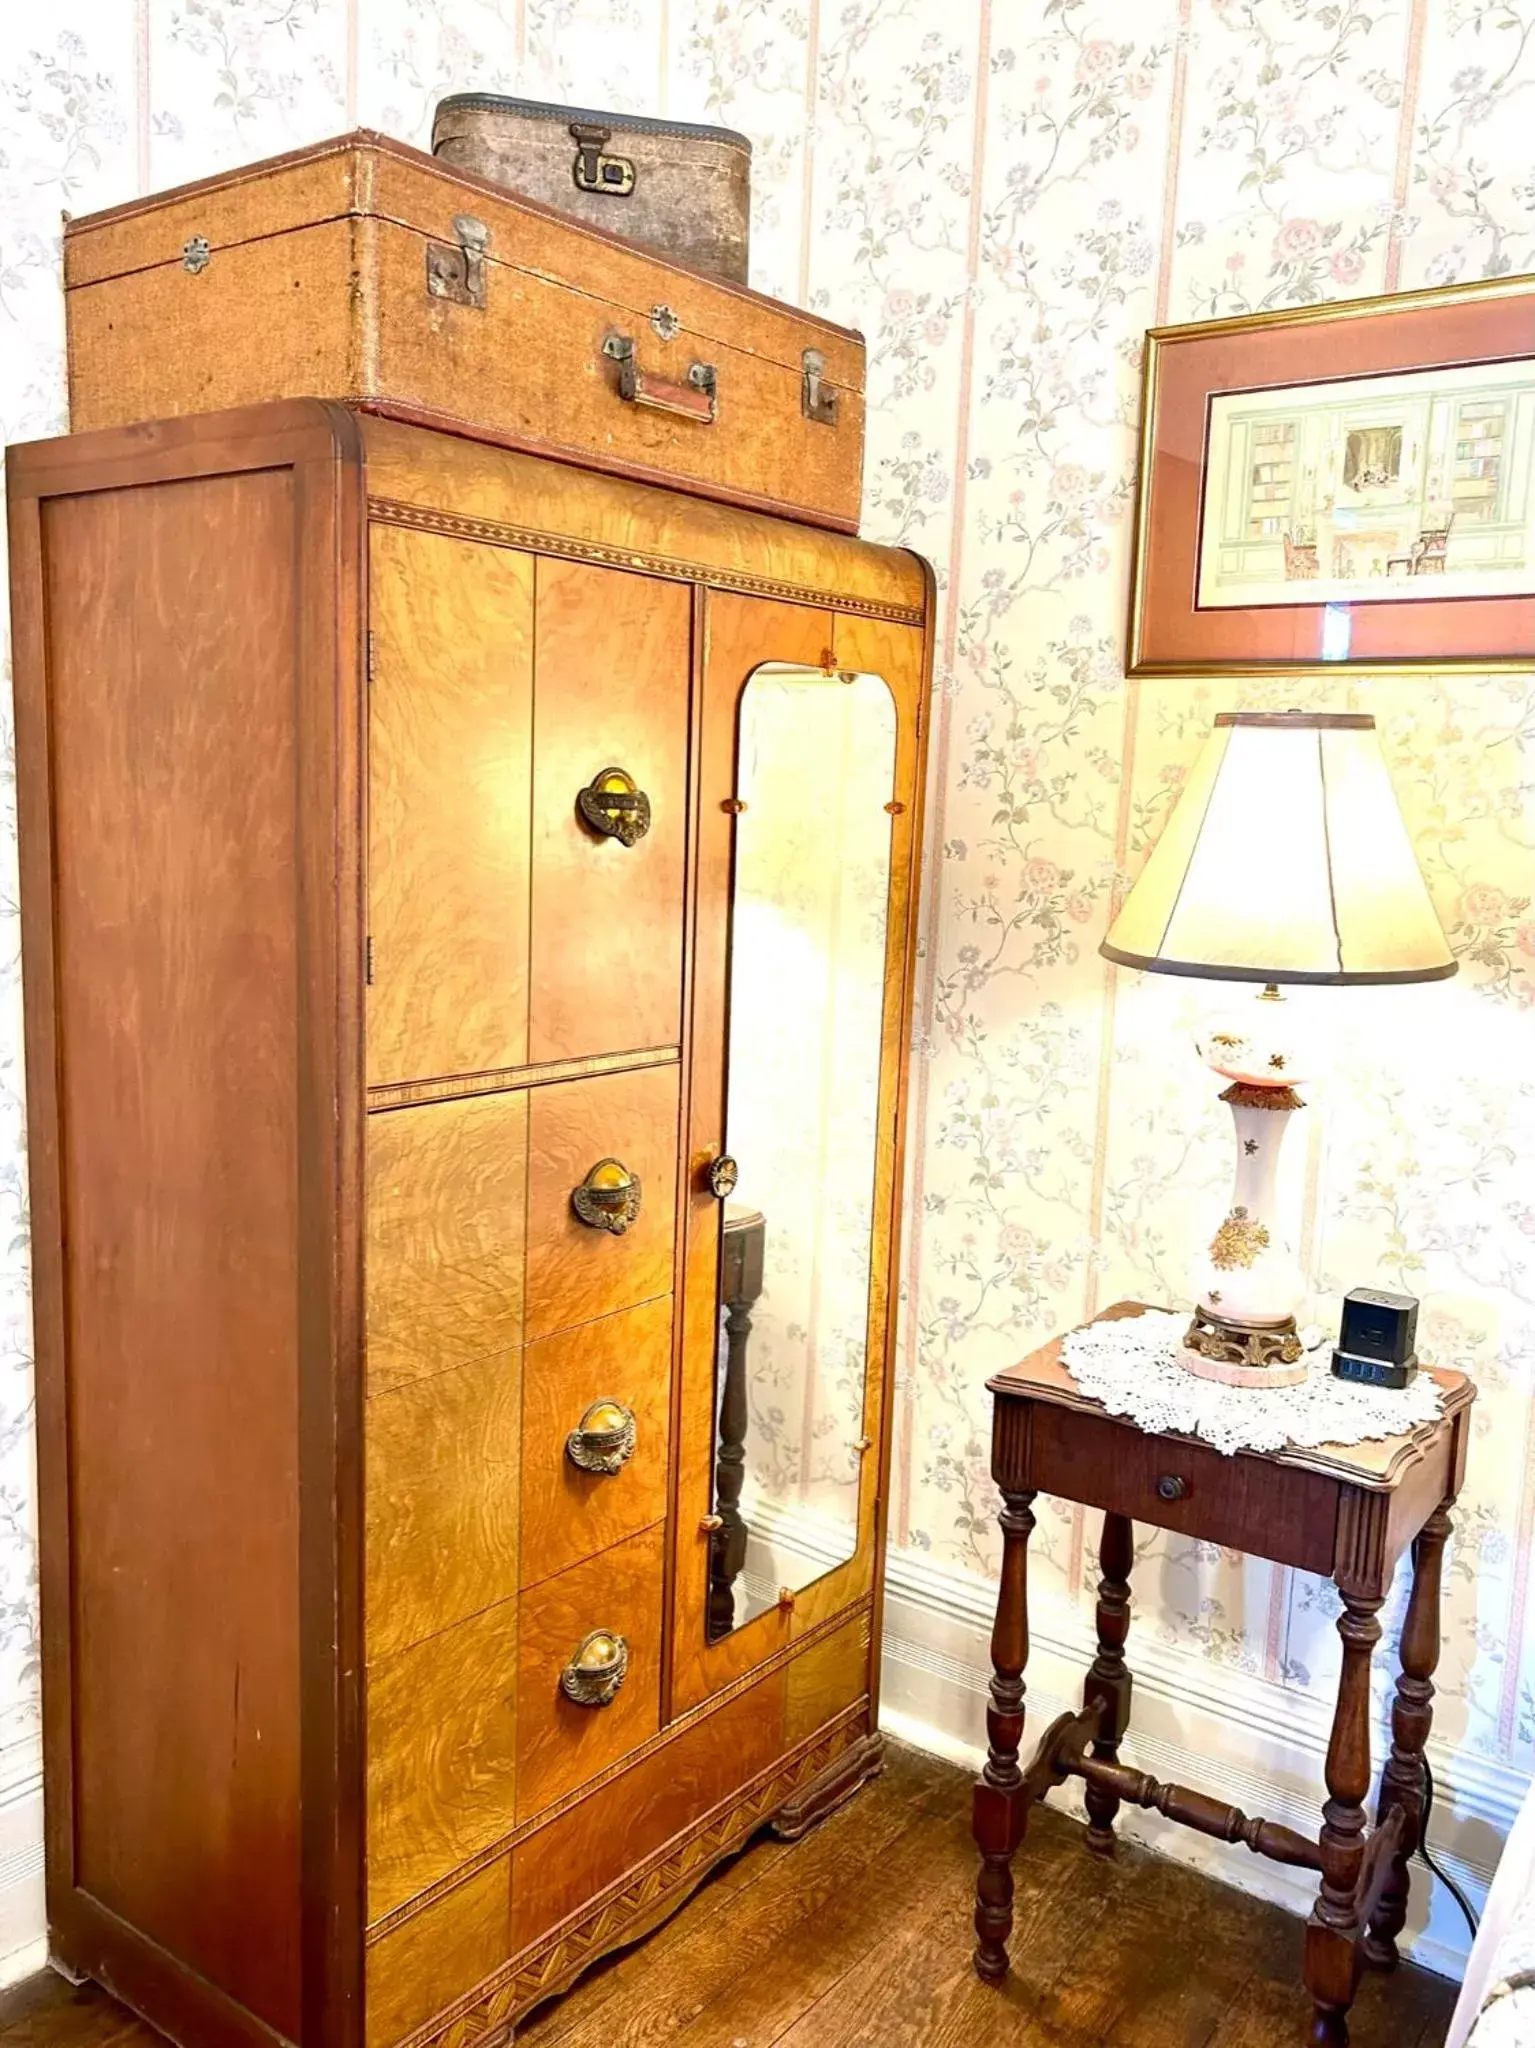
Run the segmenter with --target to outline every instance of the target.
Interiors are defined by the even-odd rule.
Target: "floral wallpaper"
[[[1140,344],[1147,324],[1535,268],[1535,0],[795,0],[59,0],[0,11],[0,423],[11,440],[64,425],[58,218],[366,122],[422,141],[438,94],[475,85],[730,123],[755,139],[754,281],[866,329],[872,382],[865,530],[934,560],[942,598],[895,1488],[895,1544],[984,1577],[997,1558],[986,1458],[987,1373],[1056,1329],[1124,1293],[1176,1298],[1188,1251],[1225,1185],[1228,1137],[1188,1041],[1199,988],[1111,971],[1095,952],[1113,901],[1155,837],[1213,712],[1239,702],[1345,702],[1376,712],[1420,854],[1464,971],[1440,989],[1320,994],[1339,1060],[1289,1158],[1302,1253],[1324,1313],[1345,1286],[1374,1278],[1423,1296],[1425,1349],[1476,1374],[1482,1393],[1454,1556],[1437,1738],[1455,1757],[1535,1770],[1535,1658],[1528,1582],[1535,1508],[1535,1200],[1525,1165],[1535,1141],[1535,678],[1525,675],[1248,686],[1124,682],[1122,666]],[[0,1758],[36,1759],[30,1385],[14,878],[7,831],[0,842]],[[1337,1655],[1326,1588],[1204,1547],[1149,1537],[1139,1620],[1195,1668],[1213,1659],[1288,1694],[1328,1694]],[[1077,1510],[1047,1503],[1035,1545],[1045,1601],[1084,1602],[1094,1532]]]

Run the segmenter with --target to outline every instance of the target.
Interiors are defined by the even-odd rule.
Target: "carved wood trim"
[[[1005,1491],[1028,1491],[1031,1484],[1033,1405],[1029,1399],[1003,1399],[994,1404],[991,1468],[993,1480]]]
[[[657,1048],[485,1071],[469,1074],[371,1086],[366,1093],[370,1112],[533,1087],[599,1075],[678,1064],[680,1055],[677,1046]]]
[[[489,519],[456,514],[380,497],[369,497],[369,517],[375,521],[549,555],[675,579],[766,598],[777,599],[921,628],[925,620],[920,608],[889,604],[650,552],[597,543]]]
[[[775,1836],[788,1843],[798,1841],[831,1812],[847,1801],[866,1781],[881,1774],[884,1768],[885,1740],[879,1732],[865,1734],[838,1755],[831,1764],[784,1802],[770,1825]]]
[[[365,1938],[369,1947],[382,1940],[402,1924],[506,1854],[511,1849],[617,1778],[827,1636],[872,1609],[872,1596],[867,1593],[804,1633],[782,1650],[756,1663],[748,1672],[672,1722],[657,1735],[625,1754],[619,1761],[541,1811],[436,1882],[369,1925]],[[837,1722],[867,1711],[867,1701],[860,1701]]]
[[[513,2023],[533,2005],[566,1987],[587,1965],[612,1948],[632,1942],[667,1915],[700,1883],[711,1867],[752,1835],[795,1790],[817,1777],[858,1738],[868,1707],[865,1699],[849,1709],[835,1723],[710,1812],[452,2006],[404,2039],[399,2048],[493,2048],[510,2039]]]
[[[1390,1495],[1346,1486],[1340,1491],[1333,1574],[1341,1593],[1378,1594],[1384,1591],[1385,1559],[1391,1504]]]

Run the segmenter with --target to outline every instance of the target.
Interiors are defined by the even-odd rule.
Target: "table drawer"
[[[679,1103],[678,1066],[671,1064],[544,1086],[530,1091],[526,1296],[528,1342],[672,1291]],[[609,1188],[590,1191],[604,1200],[585,1200],[586,1221],[578,1211],[577,1192],[604,1163],[629,1175],[638,1185],[624,1211]]]
[[[670,1413],[672,1302],[669,1295],[529,1345],[524,1365],[521,1584],[527,1588],[653,1525],[665,1515]],[[632,1437],[606,1446],[592,1438],[571,1448],[570,1438],[596,1403],[617,1403],[632,1420]]]
[[[517,1816],[519,1824],[615,1763],[658,1731],[664,1525],[658,1525],[522,1594],[519,1612],[520,1651],[517,1694]],[[592,1684],[585,1705],[566,1695],[561,1678],[587,1637],[600,1629],[624,1638],[627,1664],[620,1685],[604,1700],[600,1680]]]
[[[1180,1438],[1150,1436],[1107,1417],[1070,1412],[1043,1402],[1028,1403],[1032,1426],[1024,1433],[1009,1425],[1009,1411],[1017,1405],[1004,1399],[998,1402],[994,1470],[1002,1486],[1046,1492],[1204,1540],[1326,1575],[1332,1572],[1340,1487],[1337,1480],[1256,1457],[1229,1455]],[[1276,1533],[1285,1532],[1281,1554]]]

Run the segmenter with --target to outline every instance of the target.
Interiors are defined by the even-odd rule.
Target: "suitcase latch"
[[[569,130],[578,147],[572,170],[573,182],[579,191],[626,198],[634,191],[637,177],[636,167],[630,158],[606,152],[612,133],[610,126],[572,121]]]
[[[476,216],[454,216],[453,227],[457,242],[428,241],[426,247],[426,281],[429,295],[482,309],[486,301],[485,261],[490,239],[490,230]]]
[[[824,381],[824,356],[816,349],[806,349],[802,355],[802,409],[805,417],[813,422],[836,426],[838,415],[838,393]]]

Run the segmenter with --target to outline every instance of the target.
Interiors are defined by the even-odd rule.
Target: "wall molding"
[[[1128,1654],[1135,1685],[1134,1716],[1124,1759],[1158,1777],[1212,1791],[1244,1808],[1313,1835],[1319,1823],[1332,1698],[1290,1690],[1257,1674],[1206,1659],[1137,1631],[1133,1616]],[[887,1568],[880,1725],[895,1738],[978,1770],[984,1758],[986,1701],[995,1586],[979,1575],[937,1563],[917,1551],[892,1549]],[[1428,1754],[1437,1787],[1432,1832],[1435,1855],[1480,1910],[1497,1857],[1531,1782],[1523,1772],[1500,1760],[1472,1756],[1431,1738]],[[1089,1614],[1048,1593],[1031,1601],[1027,1710],[1030,1741],[1054,1716],[1079,1705],[1081,1678],[1095,1651]],[[1304,1916],[1316,1893],[1313,1877],[1195,1835],[1155,1814],[1136,1812],[1119,1823],[1127,1837]],[[1457,1980],[1464,1972],[1470,1934],[1447,1891],[1418,1863],[1403,1948],[1424,1966]],[[1390,1739],[1383,1700],[1371,1727],[1376,1779]],[[1082,1815],[1080,1786],[1052,1795],[1058,1805]]]
[[[0,1744],[0,1989],[20,1981],[45,1966],[48,1957],[44,1876],[43,1781],[40,1735],[33,1729]]]

